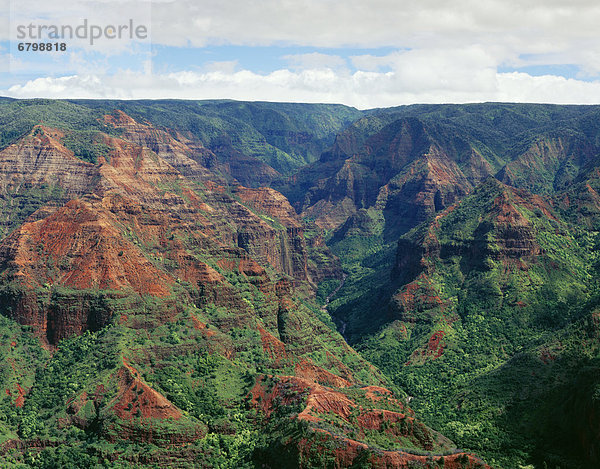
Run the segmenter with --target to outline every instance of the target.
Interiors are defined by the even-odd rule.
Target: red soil
[[[327,416],[333,414],[339,418],[346,421],[364,435],[364,431],[385,431],[388,437],[408,438],[425,449],[431,448],[436,437],[422,424],[412,417],[412,411],[397,401],[405,412],[396,412],[380,409],[365,409],[341,392],[299,377],[284,376],[275,378],[271,377],[262,377],[258,379],[250,393],[252,405],[261,409],[268,418],[275,405],[288,405],[298,402],[299,396],[308,394],[305,407],[296,417],[311,424],[320,422]],[[324,446],[319,438],[303,439],[291,444],[297,444],[301,454],[332,451],[336,461],[332,467],[339,468],[350,467],[363,449],[368,449],[367,445],[339,434],[334,435],[322,429],[313,427],[313,431],[327,440],[335,440],[336,444],[332,450],[330,445]],[[412,463],[417,463],[423,467],[429,467],[427,456],[420,456],[398,451],[379,451],[372,453],[372,467],[407,468]],[[440,467],[451,469],[462,469],[478,467],[491,469],[473,456],[462,452],[443,457],[436,457],[435,461],[444,462]],[[376,386],[364,388],[366,396],[375,402],[385,399],[395,401],[391,396],[391,392],[385,388]],[[274,378],[270,388],[267,382]],[[418,426],[420,431],[413,432]],[[451,443],[446,440],[445,445]]]
[[[402,402],[392,397],[392,392],[385,388],[377,386],[369,386],[362,388],[365,392],[365,396],[375,402],[379,401],[384,400],[400,409],[405,413],[410,416],[414,416],[414,411],[408,407]]]
[[[287,358],[287,354],[285,348],[285,344],[263,328],[259,324],[257,328],[260,334],[261,338],[262,345],[264,353],[268,355],[277,364],[279,364],[280,360]]]
[[[345,379],[325,370],[311,362],[309,359],[301,359],[301,361],[295,365],[295,373],[299,378],[303,378],[312,382],[341,388],[347,387],[352,384],[349,380]]]
[[[25,392],[22,388],[19,383],[16,383],[18,394],[15,401],[15,406],[20,408],[24,406],[25,400]]]
[[[421,456],[398,451],[377,451],[370,454],[369,463],[371,467],[391,469],[401,469],[413,467],[437,467],[445,469],[472,469],[476,468],[487,469],[492,469],[473,455],[465,453],[460,453],[444,456],[433,457],[433,461],[427,456]],[[336,444],[333,468],[338,469],[350,467],[363,450],[369,449],[367,445],[351,439],[334,437],[324,430],[317,430],[327,440],[335,440]],[[301,455],[316,451],[321,453],[326,450],[319,446],[319,441],[302,439],[299,444]],[[300,465],[301,469],[308,469],[308,466]],[[432,465],[439,461],[441,465],[432,466]]]
[[[204,323],[198,319],[192,314],[191,313],[191,318],[194,324],[194,328],[198,330],[201,330],[202,332],[206,337],[210,337],[216,335],[216,332],[212,330],[208,329],[208,325]]]
[[[431,310],[437,308],[442,312],[446,310],[448,303],[441,299],[437,291],[425,272],[422,272],[414,281],[404,286],[400,293],[396,294],[394,298],[398,305],[402,315],[402,319],[409,322],[414,322],[415,318],[414,316],[415,312]]]
[[[430,338],[428,342],[428,351],[433,353],[433,359],[440,357],[442,354],[444,349],[444,345],[440,344],[442,339],[445,335],[445,332],[440,330],[434,333]]]
[[[405,365],[406,366],[421,363],[428,359],[434,360],[442,355],[445,347],[443,340],[446,332],[439,330],[434,332],[425,345],[415,350]]]
[[[254,189],[238,186],[235,193],[238,195],[244,204],[252,206],[259,211],[277,219],[286,227],[292,227],[301,228],[302,226],[298,216],[286,198],[282,194],[271,188],[262,187],[258,189]]]
[[[115,127],[122,127],[131,125],[135,125],[137,124],[135,120],[123,112],[119,110],[115,110],[112,114],[107,115],[103,115],[104,123],[113,125]]]
[[[224,277],[211,267],[188,254],[182,250],[177,253],[174,257],[178,267],[174,274],[182,280],[197,286],[209,284],[216,284],[225,281]]]
[[[213,191],[213,192],[224,193],[226,189],[225,188],[224,186],[218,184],[211,181],[206,181],[204,183],[208,190]]]
[[[107,289],[117,289],[130,288],[139,293],[162,297],[170,294],[168,287],[173,283],[173,279],[154,267],[134,244],[124,238],[118,229],[113,226],[111,216],[100,209],[80,200],[72,200],[53,214],[40,221],[25,223],[4,241],[14,253],[14,264],[17,270],[15,275],[26,279],[32,284],[60,284],[80,289],[96,288]]]
[[[114,412],[120,419],[129,420],[136,418],[136,414],[141,414],[139,418],[148,419],[172,419],[177,420],[182,417],[181,411],[172,404],[169,400],[142,381],[139,376],[139,372],[129,364],[125,358],[123,360],[123,366],[117,373],[117,377],[119,388],[118,395],[114,398],[112,406]]]
[[[298,415],[298,419],[316,422],[322,420],[317,416],[320,414],[332,413],[346,420],[350,416],[352,409],[357,406],[354,402],[342,394],[329,388],[314,383],[310,388],[310,392],[305,409]]]

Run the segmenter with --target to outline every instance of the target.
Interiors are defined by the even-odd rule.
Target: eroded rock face
[[[236,232],[230,234],[230,239],[261,263],[268,263],[279,271],[302,281],[309,280],[309,274],[307,270],[307,255],[303,231],[303,226],[294,210],[283,195],[270,188],[249,189],[238,185],[233,186],[233,195],[239,197],[242,203],[238,203],[226,193],[221,179],[198,164],[198,144],[178,134],[182,141],[176,140],[168,133],[137,123],[127,116],[117,111],[116,115],[106,117],[116,127],[125,129],[124,138],[152,151],[187,177],[205,182],[211,190],[207,198],[207,203],[213,202],[216,210],[225,211],[228,219],[236,225]],[[274,229],[269,222],[274,220],[283,225],[286,230]],[[218,230],[230,228],[221,223]],[[169,179],[161,174],[161,181]],[[256,213],[246,208],[251,207]],[[187,196],[194,198],[193,193]],[[192,199],[192,203],[200,201]],[[204,149],[203,154],[209,151]]]
[[[401,451],[380,451],[372,450],[366,445],[350,439],[342,441],[326,436],[320,442],[308,439],[302,442],[299,448],[300,453],[305,457],[315,453],[322,452],[324,447],[333,440],[337,447],[335,451],[335,467],[349,467],[356,463],[368,464],[372,467],[381,467],[398,469],[409,468],[427,468],[434,464],[441,468],[450,469],[490,469],[492,468],[475,455],[461,452],[452,454],[424,456]],[[310,465],[301,465],[300,467],[308,469]]]
[[[427,155],[411,164],[406,174],[393,179],[388,183],[380,201],[385,201],[384,210],[387,224],[391,226],[397,225],[396,231],[400,233],[404,232],[424,221],[435,214],[451,205],[470,192],[473,187],[455,163],[438,149],[432,149]]]
[[[85,162],[75,157],[73,152],[64,147],[59,140],[65,136],[62,131],[39,125],[34,128],[31,133],[17,142],[0,151],[0,193],[4,195],[19,190],[22,186],[37,187],[44,185],[49,186],[59,186],[64,193],[65,199],[80,196],[93,190],[98,177],[99,171],[98,167],[90,163]]]
[[[593,161],[597,152],[593,143],[579,136],[573,135],[566,132],[562,136],[560,131],[550,135],[543,135],[538,137],[510,162],[501,169],[497,176],[499,180],[506,184],[527,189],[533,192],[544,192],[550,190],[560,190],[565,188],[575,181],[578,171]]]
[[[107,298],[123,295],[151,296],[160,299],[167,309],[174,310],[173,287],[182,280],[194,286],[193,300],[199,304],[211,303],[249,312],[249,308],[224,277],[204,261],[208,257],[220,268],[234,271],[248,278],[267,294],[274,289],[263,265],[298,282],[310,282],[326,276],[313,265],[309,270],[304,226],[285,197],[271,188],[249,189],[235,184],[231,189],[221,184],[222,180],[192,158],[198,150],[168,133],[137,122],[118,111],[104,120],[124,132],[120,138],[103,134],[103,143],[111,149],[108,155],[100,157],[97,165],[82,162],[61,144],[62,132],[37,126],[28,137],[0,152],[0,186],[9,192],[22,183],[33,187],[52,181],[63,186],[66,204],[42,209],[0,243],[0,277],[8,288],[4,294],[8,307],[6,314],[24,324],[34,326],[37,335],[51,345],[70,335],[101,328],[116,311],[112,307],[98,305],[98,294],[88,295],[87,291],[99,291]],[[14,164],[18,171],[10,173],[9,166]],[[55,300],[60,292],[61,305]]]
[[[182,134],[175,133],[176,137],[161,129],[157,129],[150,125],[139,123],[121,111],[117,110],[113,114],[105,116],[105,122],[123,131],[122,138],[140,147],[145,147],[149,149],[184,175],[190,179],[202,181],[210,180],[222,182],[218,177],[207,168],[216,165],[216,156],[209,150],[203,147],[200,142],[186,138]]]
[[[295,212],[284,197],[276,191],[267,188],[255,189],[249,189],[239,186],[234,189],[234,194],[238,196],[245,205],[234,203],[230,208],[238,213],[236,219],[238,226],[236,244],[247,252],[260,263],[271,265],[280,271],[300,281],[310,280],[307,263],[307,252],[303,226]],[[285,229],[275,229],[268,223],[272,220],[277,220]],[[251,207],[253,211],[249,211],[247,207]]]
[[[142,460],[167,467],[185,460],[198,462],[200,444],[190,445],[210,433],[233,434],[237,426],[210,418],[228,416],[231,409],[239,409],[249,428],[261,428],[263,414],[244,414],[246,403],[265,412],[265,419],[274,418],[280,404],[303,405],[294,418],[311,426],[311,442],[302,439],[291,442],[301,461],[329,438],[337,447],[329,454],[340,468],[361,463],[370,448],[361,441],[374,434],[397,445],[406,444],[434,452],[451,450],[454,445],[417,420],[411,410],[384,388],[385,378],[294,294],[294,289],[309,290],[318,279],[340,271],[314,227],[303,222],[280,192],[267,188],[250,189],[226,182],[201,164],[214,156],[193,139],[137,121],[117,112],[104,120],[122,131],[119,137],[102,134],[99,139],[111,150],[88,167],[94,176],[87,182],[79,176],[76,184],[65,176],[67,200],[39,210],[0,243],[0,299],[6,299],[4,314],[31,326],[52,352],[86,356],[86,364],[100,358],[99,367],[67,386],[73,398],[53,406],[60,411],[60,429],[74,425],[109,442],[142,442],[162,449]],[[430,461],[406,451],[384,451],[367,457],[375,465],[401,467],[414,463],[427,467]],[[411,148],[421,148],[424,132],[408,123],[401,129],[396,166]],[[54,141],[47,143],[58,164],[73,157],[61,147],[59,131],[52,131]],[[366,200],[365,186],[346,184],[345,200]],[[294,373],[279,377],[273,389],[266,390],[256,373]],[[476,460],[472,455],[450,455],[447,467],[467,467]],[[201,402],[201,390],[232,386],[214,401]],[[372,182],[358,170],[348,165],[348,180]],[[448,203],[452,196],[440,192],[439,197],[422,196],[429,203]],[[321,428],[332,416],[341,433]],[[441,172],[426,161],[428,182]],[[97,331],[103,331],[58,344],[87,330]],[[441,340],[432,340],[432,353],[443,351]],[[56,375],[63,375],[64,362],[57,361]],[[181,375],[161,375],[161,371],[178,369]],[[111,354],[100,352],[89,343],[105,346]],[[47,166],[26,171],[52,172]],[[124,455],[135,465],[143,459]],[[179,450],[176,461],[167,458]],[[32,179],[31,186],[47,179]],[[220,375],[209,370],[218,365]],[[381,194],[382,208],[388,199]],[[310,259],[317,251],[320,260]]]
[[[116,395],[111,398],[105,386],[99,384],[91,395],[85,391],[68,403],[67,409],[68,421],[82,429],[98,431],[107,441],[114,442],[125,440],[148,443],[165,447],[183,445],[202,438],[207,434],[207,428],[202,423],[186,415],[163,395],[144,382],[139,372],[123,358],[123,365],[110,376],[110,383],[116,387]],[[113,415],[118,419],[114,422],[109,417]]]
[[[297,209],[301,210],[304,216],[314,218],[319,225],[327,229],[335,229],[357,214],[360,209],[372,207],[384,212],[386,229],[392,235],[398,236],[452,204],[471,191],[475,185],[488,175],[493,174],[493,168],[479,153],[465,142],[460,143],[466,148],[461,150],[461,159],[450,157],[447,142],[438,142],[427,127],[416,118],[403,118],[388,124],[365,138],[359,125],[340,134],[331,151],[324,154],[319,162],[303,170],[294,178],[294,185],[303,184],[303,180],[313,181],[312,185],[307,185],[306,195],[294,195]]]
[[[408,467],[430,467],[432,461],[441,467],[454,468],[491,468],[474,455],[455,450],[452,442],[425,426],[414,417],[413,411],[401,402],[391,397],[391,391],[379,386],[369,386],[354,390],[355,400],[339,390],[299,377],[284,376],[276,378],[275,383],[269,383],[274,377],[261,377],[251,391],[251,405],[256,406],[268,417],[272,417],[278,406],[298,406],[299,396],[304,399],[305,404],[295,418],[307,425],[314,433],[310,437],[290,438],[287,451],[298,455],[299,467],[314,467],[314,461],[326,454],[334,460],[334,467],[350,467],[354,464],[369,464],[373,467],[403,468]],[[414,454],[409,451],[375,449],[360,441],[367,434],[382,433],[394,446],[403,446],[408,439],[411,444],[430,452],[429,456]],[[353,436],[346,434],[351,427]],[[385,409],[378,407],[384,405]]]
[[[393,297],[390,319],[399,319],[410,322],[428,321],[429,316],[452,311],[450,298],[445,298],[439,283],[439,276],[450,275],[444,269],[456,262],[465,283],[471,275],[475,276],[494,269],[526,271],[539,262],[539,258],[544,255],[535,223],[525,215],[542,218],[557,224],[555,230],[559,229],[560,225],[547,202],[537,196],[506,186],[494,179],[490,179],[473,194],[473,195],[441,212],[417,233],[401,238],[398,243],[396,261],[392,275],[401,287]],[[501,279],[498,284],[486,294],[489,300],[502,301],[500,297]]]
[[[167,296],[169,292],[168,287],[173,281],[163,272],[156,268],[132,242],[124,238],[123,234],[115,228],[110,213],[95,204],[80,200],[72,200],[45,219],[25,224],[2,242],[0,249],[4,265],[9,268],[12,279],[21,279],[30,286],[51,285],[60,285],[82,290],[87,289],[117,290],[126,289],[161,297]]]

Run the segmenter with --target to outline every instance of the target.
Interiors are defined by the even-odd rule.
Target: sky
[[[269,101],[342,103],[362,109],[420,103],[457,103],[490,101],[600,104],[600,2],[581,0],[173,0],[78,1],[0,0],[0,95],[9,97],[155,99],[159,98],[264,100]],[[65,50],[39,51],[18,50],[20,45],[43,42],[59,48],[63,42]]]

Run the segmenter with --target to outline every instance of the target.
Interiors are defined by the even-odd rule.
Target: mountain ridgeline
[[[0,457],[10,467],[251,467],[586,468],[600,464],[600,301],[598,256],[600,223],[600,107],[517,104],[419,105],[363,111],[339,105],[214,101],[11,100],[0,98],[0,384]]]

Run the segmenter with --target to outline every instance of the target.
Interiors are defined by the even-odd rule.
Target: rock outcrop
[[[414,413],[401,402],[391,397],[391,391],[377,386],[366,386],[350,394],[297,377],[284,376],[280,377],[263,377],[251,390],[251,403],[272,419],[279,406],[293,406],[298,404],[299,396],[307,402],[295,417],[299,422],[305,423],[313,434],[289,440],[286,451],[296,453],[300,467],[312,467],[325,457],[330,458],[334,467],[350,467],[361,462],[376,467],[402,468],[407,467],[427,467],[432,463],[437,463],[439,467],[456,468],[491,468],[475,456],[455,449],[451,441],[430,429],[414,418]],[[379,444],[385,440],[394,449],[370,446],[360,441],[368,434],[380,433]],[[424,449],[428,454],[421,454],[408,448],[401,449],[404,444]],[[274,461],[265,461],[268,465]],[[384,405],[385,409],[377,406]]]
[[[372,207],[385,213],[386,230],[390,235],[402,234],[434,214],[451,205],[472,190],[474,186],[485,177],[493,173],[493,168],[476,150],[465,143],[459,162],[448,154],[454,148],[449,148],[446,142],[436,140],[436,135],[425,123],[415,118],[403,118],[371,128],[356,123],[338,137],[332,149],[322,155],[321,160],[302,170],[290,182],[292,188],[306,187],[306,194],[284,189],[304,216],[315,219],[317,224],[327,229],[339,228],[348,218],[355,217],[359,209]]]
[[[81,161],[62,145],[63,132],[39,126],[29,135],[0,153],[0,185],[9,194],[23,185],[35,187],[51,183],[61,186],[63,198],[44,208],[0,242],[0,275],[6,288],[3,294],[8,306],[6,314],[20,322],[34,327],[38,336],[51,345],[70,335],[101,328],[116,312],[113,299],[127,295],[156,297],[173,309],[174,284],[183,281],[193,285],[192,299],[200,304],[216,303],[246,311],[248,307],[222,274],[231,268],[268,290],[269,278],[261,264],[282,275],[313,286],[311,277],[321,278],[309,260],[303,224],[285,198],[272,188],[250,189],[237,185],[231,188],[221,185],[222,179],[195,161],[199,147],[192,148],[169,133],[135,121],[120,111],[105,117],[105,121],[122,132],[120,138],[104,134],[100,137],[110,152],[100,157],[96,165]],[[9,165],[15,165],[17,171],[9,171]],[[60,293],[61,305],[55,300]]]

